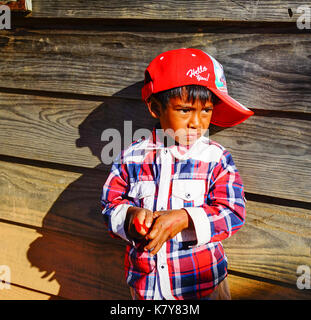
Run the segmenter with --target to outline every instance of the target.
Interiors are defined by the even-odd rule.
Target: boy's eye
[[[204,108],[203,111],[207,113],[208,113],[213,110],[212,109],[212,108]]]
[[[183,109],[178,109],[179,112],[183,113],[187,113],[191,110],[187,108]]]

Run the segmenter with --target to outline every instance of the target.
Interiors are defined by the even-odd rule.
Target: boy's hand
[[[179,210],[159,211],[153,212],[153,218],[157,218],[156,219],[153,226],[146,238],[147,239],[152,240],[144,248],[144,250],[152,250],[149,254],[154,255],[159,251],[162,246],[168,239],[172,239],[178,233],[192,225],[192,221],[185,209],[181,209]]]
[[[151,227],[153,220],[153,212],[147,209],[138,207],[130,207],[127,212],[127,216],[126,218],[124,227],[126,231],[130,238],[138,240],[140,240],[144,238],[148,232],[150,227]]]

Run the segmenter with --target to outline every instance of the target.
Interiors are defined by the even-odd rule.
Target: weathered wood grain
[[[0,290],[0,299],[47,299],[57,297],[71,299],[130,299],[125,283],[123,265],[124,243],[109,236],[102,220],[99,203],[101,187],[107,176],[109,166],[99,163],[104,143],[99,139],[104,129],[117,128],[123,133],[123,120],[134,120],[134,130],[141,127],[151,128],[153,123],[139,99],[144,69],[153,57],[163,51],[180,47],[196,47],[212,53],[225,67],[230,94],[241,102],[257,111],[257,115],[237,127],[216,132],[212,137],[231,151],[243,179],[247,192],[309,202],[311,198],[310,153],[310,132],[311,90],[310,35],[299,31],[289,34],[270,31],[274,22],[294,27],[299,16],[298,5],[311,5],[308,1],[152,1],[59,1],[35,1],[32,16],[24,26],[0,32],[0,154],[12,162],[0,161],[0,264],[9,265],[12,273],[11,292]],[[247,224],[233,237],[224,241],[230,270],[244,276],[228,275],[233,299],[310,299],[310,291],[295,290],[297,266],[305,264],[311,267],[311,211],[307,209],[247,201]],[[58,21],[92,21],[92,26],[78,28],[36,29],[35,23],[40,23],[41,19],[54,18]],[[186,31],[170,28],[168,33],[161,28],[153,33],[150,29],[142,30],[142,20],[151,24],[153,20],[178,24],[198,22]],[[271,22],[269,29],[256,33],[246,32],[245,26],[258,22],[262,29]],[[140,27],[127,29],[117,27],[117,21],[140,22]],[[32,90],[41,96],[7,93],[11,90],[19,93],[23,89]],[[44,96],[42,90],[53,96],[67,93],[60,99]],[[228,22],[220,29],[210,27],[214,21],[219,27],[221,21]],[[106,20],[110,22],[96,31],[96,24]],[[230,21],[236,26],[230,31]],[[236,30],[240,23],[244,30]]]
[[[63,234],[51,233],[44,231],[38,232],[32,229],[26,228],[19,226],[2,223],[0,225],[1,231],[0,235],[1,247],[1,263],[10,267],[11,271],[11,282],[24,287],[28,287],[32,289],[70,299],[129,299],[129,292],[126,286],[125,281],[123,263],[124,250],[114,248],[109,245],[94,243],[85,239],[70,236]]]
[[[151,130],[154,123],[148,114],[147,109],[142,102],[130,100],[104,98],[100,101],[93,101],[69,99],[62,99],[30,95],[21,95],[0,93],[0,153],[7,155],[84,167],[93,168],[101,164],[101,154],[108,141],[101,141],[102,131],[112,128],[119,130],[122,140],[124,136],[124,121],[132,121],[133,135],[138,128],[145,126]],[[111,163],[99,167],[104,170],[110,170]]]
[[[155,122],[147,113],[146,109],[142,102],[132,100],[105,98],[101,101],[93,101],[52,98],[40,96],[9,94],[0,93],[0,154],[5,155],[70,165],[101,169],[107,172],[110,168],[110,162],[106,165],[101,164],[102,153],[108,141],[101,141],[102,132],[107,129],[114,128],[120,130],[123,149],[124,143],[124,121],[132,121],[133,128],[132,135],[139,128],[146,128],[150,130]],[[255,116],[238,126],[219,131],[210,137],[223,145],[231,152],[243,179],[247,192],[309,202],[311,197],[310,156],[311,151],[310,144],[311,131],[309,121],[276,117]]]
[[[11,268],[12,282],[23,287],[31,286],[32,292],[27,291],[23,292],[15,286],[11,285],[13,291],[0,293],[1,299],[47,299],[49,294],[57,295],[61,298],[78,299],[130,299],[127,288],[121,275],[122,264],[123,260],[119,254],[116,255],[115,248],[111,248],[105,250],[101,247],[95,247],[74,238],[62,237],[56,234],[50,235],[46,233],[39,235],[33,230],[8,224],[1,223],[1,232],[0,237],[1,243],[7,245],[0,248],[2,261]],[[310,299],[310,292],[302,291],[252,279],[235,276],[230,274],[229,279],[230,287],[233,299]],[[107,260],[107,256],[113,256],[113,263]],[[40,290],[40,294],[34,290]]]
[[[228,278],[232,300],[295,300],[310,299],[310,296],[306,290],[302,291],[267,283],[252,279],[249,279],[229,274]],[[54,296],[29,289],[13,285],[12,284],[9,290],[0,290],[0,300],[39,300],[62,299],[58,296]]]
[[[209,1],[144,1],[146,0],[124,1],[112,0],[104,2],[93,0],[87,2],[70,0],[64,1],[59,0],[51,2],[49,1],[40,0],[33,3],[33,17],[67,17],[84,18],[89,17],[93,18],[138,19],[188,20],[198,20],[211,21],[220,20],[224,21],[228,20],[247,21],[268,21],[295,22],[299,15],[296,11],[298,6],[305,4],[309,4],[308,1],[259,1],[255,0],[247,1],[219,1],[215,0]]]
[[[49,294],[46,294],[46,293],[33,290],[30,288],[25,288],[11,284],[10,289],[6,289],[0,290],[0,300],[51,300],[62,299],[57,296],[53,296]]]
[[[222,33],[192,33],[138,32],[83,30],[39,30],[28,28],[18,28],[11,31],[2,31],[0,37],[0,79],[1,87],[15,88],[107,96],[115,95],[140,99],[141,82],[147,65],[155,56],[166,50],[184,47],[193,47],[202,49],[211,54],[223,64],[227,76],[229,91],[232,96],[248,107],[257,109],[290,111],[311,113],[311,68],[310,57],[311,43],[309,34],[252,34]]]
[[[300,265],[311,265],[311,210],[292,207],[280,206],[251,201],[247,201],[247,214],[245,226],[236,234],[230,238],[222,241],[228,256],[229,268],[233,270],[265,278],[284,282],[296,287],[297,275],[297,267]]]
[[[291,119],[280,117],[252,117],[245,122],[235,127],[220,131],[210,137],[226,147],[232,154],[235,162],[241,174],[247,192],[278,197],[288,199],[305,201],[310,202],[311,196],[310,186],[307,180],[310,180],[310,163],[311,159],[310,136],[310,121]]]
[[[67,233],[79,237],[91,239],[101,242],[123,245],[124,243],[118,240],[111,238],[108,233],[102,217],[100,199],[102,187],[107,177],[107,173],[102,171],[81,170],[81,173],[70,172],[42,167],[37,167],[4,162],[1,162],[0,177],[1,210],[0,219],[7,221],[11,221],[20,225],[26,225],[32,227]]]
[[[99,171],[90,172],[86,171],[85,174],[68,172],[59,170],[7,163],[1,161],[0,177],[1,211],[0,218],[20,224],[51,230],[68,233],[74,235],[108,243],[114,242],[108,234],[102,218],[100,203],[100,197],[103,183],[106,179],[107,175]]]
[[[231,294],[232,300],[311,300],[311,292],[307,290],[300,290],[286,287],[257,280],[251,279],[229,274],[228,278]]]
[[[1,196],[0,209],[0,220],[37,229],[41,232],[66,234],[75,238],[82,242],[86,239],[106,248],[124,251],[124,242],[110,237],[103,223],[100,211],[100,196],[102,184],[104,179],[96,173],[77,174],[54,169],[40,168],[18,164],[0,162],[0,192]],[[268,279],[276,280],[295,285],[297,277],[296,272],[298,265],[311,265],[311,210],[247,201],[247,224],[236,234],[230,238],[223,241],[229,261],[229,268],[236,271]],[[53,251],[61,251],[62,243],[60,239],[57,243],[53,244]]]

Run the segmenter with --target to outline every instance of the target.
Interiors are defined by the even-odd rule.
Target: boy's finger
[[[167,213],[169,211],[163,210],[165,211],[154,211],[153,214],[153,218],[156,218],[162,215]]]
[[[141,221],[139,218],[140,217],[135,217],[133,221],[133,223],[137,232],[142,235],[144,235],[148,232],[144,229],[146,229],[146,227],[144,227],[144,220]]]
[[[159,236],[159,231],[157,227],[157,224],[155,224],[150,232],[147,237],[150,241],[151,238],[151,240],[156,238],[157,236],[158,234]]]
[[[146,225],[146,217],[151,215],[151,223],[152,221],[152,211],[145,209],[140,209],[140,210],[134,218],[133,221],[133,223],[137,232],[141,235],[145,236],[147,233],[151,225],[150,223],[150,226]],[[150,218],[147,218],[148,225],[149,223]]]
[[[162,234],[157,233],[156,236],[151,238],[149,233],[146,238],[148,239],[146,240],[150,240],[148,244],[146,245],[144,249],[146,250],[150,250],[155,247],[158,242],[160,241],[161,235]],[[152,230],[153,233],[154,229],[154,227]]]
[[[158,253],[158,252],[161,248],[163,245],[164,241],[161,241],[157,242],[157,243],[152,250],[151,249],[150,255],[154,255]]]
[[[152,224],[153,220],[153,212],[148,210],[146,210],[145,221],[144,220],[145,227],[148,229],[145,231],[148,231]]]
[[[159,215],[160,217],[160,212],[158,211],[154,211],[153,213],[153,217],[154,219],[158,217]]]
[[[168,239],[167,234],[162,232],[162,233],[157,234],[157,236],[148,243],[144,248],[146,250],[152,250],[152,253],[155,254],[155,251],[153,250],[157,249],[156,252],[161,248],[164,242]]]
[[[142,225],[144,222],[146,214],[147,211],[142,208],[141,208],[137,214],[136,216],[137,220],[135,221],[140,222],[138,223]]]

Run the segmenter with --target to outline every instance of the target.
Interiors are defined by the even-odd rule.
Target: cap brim
[[[211,88],[209,89],[221,100],[214,107],[211,122],[212,124],[223,127],[230,127],[239,124],[247,119],[255,113],[247,108],[231,97],[227,94],[217,89]]]

